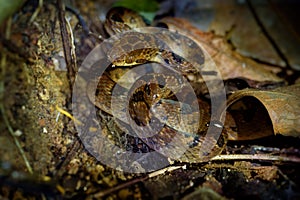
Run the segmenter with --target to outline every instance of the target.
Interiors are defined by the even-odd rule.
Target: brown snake
[[[106,125],[107,132],[127,133],[134,131],[136,137],[141,139],[137,148],[131,151],[137,152],[146,146],[149,151],[158,150],[167,147],[162,153],[178,161],[193,163],[207,161],[221,152],[226,143],[226,137],[223,133],[212,150],[207,152],[200,151],[203,142],[203,138],[208,128],[206,124],[209,123],[209,116],[206,104],[196,98],[189,92],[192,88],[188,84],[187,77],[200,72],[201,67],[204,63],[204,55],[201,49],[193,40],[180,34],[167,32],[163,29],[138,29],[146,26],[141,16],[131,10],[117,7],[112,9],[108,12],[104,27],[108,34],[112,36],[121,32],[123,37],[108,40],[105,51],[112,65],[100,78],[91,84],[98,84],[96,91],[87,91],[89,97],[98,108],[112,117],[112,125]],[[148,72],[141,78],[139,69],[135,71],[135,66],[145,64],[142,72]],[[127,80],[120,78],[129,71],[133,71]],[[178,153],[183,146],[187,146],[183,152]],[[124,110],[124,106],[128,107],[128,115]],[[113,90],[117,88],[118,93],[113,94]],[[177,113],[181,113],[181,118]]]

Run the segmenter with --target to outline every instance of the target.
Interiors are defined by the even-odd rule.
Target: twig
[[[257,154],[251,155],[239,154],[236,154],[232,155],[220,155],[215,157],[211,159],[211,161],[215,161],[234,160],[259,160],[272,161],[291,162],[300,163],[300,158],[296,157],[275,156],[271,155]],[[154,172],[142,177],[134,179],[124,183],[112,188],[106,189],[108,190],[101,191],[91,195],[86,199],[100,198],[117,191],[124,188],[132,185],[138,183],[165,173],[166,172],[170,172],[181,168],[184,169],[186,168],[186,164],[181,166],[173,166],[162,169]]]
[[[140,182],[142,182],[150,178],[148,177],[150,176],[145,176],[143,177],[134,179],[130,181],[124,183],[112,188],[106,189],[108,190],[101,191],[97,193],[92,195],[87,198],[88,200],[97,198],[101,198],[107,195],[120,190],[124,188]]]
[[[65,6],[62,0],[57,0],[57,2],[59,10],[59,17],[60,27],[63,45],[64,51],[64,55],[65,57],[68,70],[68,74],[70,82],[71,92],[72,90],[73,81],[75,77],[75,72],[77,71],[75,67],[76,66],[72,58],[72,54],[71,49],[70,42],[67,29],[66,30],[65,11]]]
[[[70,34],[71,40],[71,44],[70,42],[71,48],[71,55],[74,68],[75,69],[77,69],[77,63],[76,50],[74,36],[71,26],[68,20],[65,17],[66,23],[68,26]]]
[[[212,158],[211,161],[217,161],[222,160],[220,161],[229,160],[259,160],[272,161],[287,162],[291,162],[300,163],[300,158],[298,157],[277,156],[272,155],[260,154],[255,154],[251,155],[245,154],[234,154],[232,155],[219,155]]]
[[[183,168],[181,169],[185,169],[186,165],[182,165],[184,166],[173,166],[167,167],[163,169],[153,172],[145,176],[138,178],[134,179],[124,183],[112,188],[106,189],[108,190],[101,191],[97,193],[93,194],[86,199],[89,199],[87,200],[96,198],[97,199],[105,196],[111,193],[115,192],[124,188],[140,182],[142,182],[148,179],[158,176],[167,172],[171,172]]]

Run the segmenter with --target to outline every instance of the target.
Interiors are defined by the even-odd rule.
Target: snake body
[[[184,162],[200,162],[207,161],[212,157],[220,153],[226,142],[226,136],[222,134],[217,144],[211,152],[200,152],[200,148],[203,142],[203,135],[207,130],[207,126],[209,115],[206,106],[201,107],[202,102],[198,101],[190,102],[190,89],[185,77],[192,74],[198,73],[204,63],[204,55],[201,48],[192,40],[185,36],[175,33],[166,33],[166,29],[143,29],[140,27],[147,27],[142,18],[136,12],[123,8],[117,7],[112,9],[108,12],[104,26],[106,31],[113,39],[108,39],[107,45],[104,45],[104,50],[107,54],[108,59],[112,62],[112,67],[101,76],[97,82],[98,86],[96,91],[88,91],[88,95],[91,100],[95,99],[94,105],[112,117],[115,125],[120,126],[119,131],[127,133],[132,132],[132,127],[137,132],[136,137],[141,139],[142,143],[141,148],[146,145],[148,150],[160,150],[164,147],[168,147],[166,151],[170,155],[176,157],[176,150],[182,146],[189,146],[186,150],[177,160]],[[138,70],[134,76],[138,77],[133,83],[127,84],[132,80],[126,80],[120,81],[120,78],[130,70],[142,64],[148,64],[144,70],[148,70],[149,75],[139,77]],[[117,98],[113,98],[113,89],[119,87]],[[128,102],[128,114],[123,112],[125,104],[119,102]],[[109,131],[114,131],[116,129],[108,126]],[[122,37],[113,38],[121,32]],[[178,101],[177,96],[183,97],[181,101]],[[131,121],[124,120],[125,117],[132,119]],[[177,113],[181,113],[184,117],[179,117]],[[156,67],[156,63],[161,67]],[[200,112],[197,112],[200,106]]]

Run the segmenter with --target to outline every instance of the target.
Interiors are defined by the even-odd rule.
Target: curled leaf
[[[227,110],[232,118],[229,121],[226,126],[231,134],[230,139],[237,140],[253,139],[275,134],[280,134],[286,136],[300,137],[300,84],[297,85],[287,86],[268,91],[248,89],[238,91],[231,95],[228,101]],[[232,127],[235,122],[236,127]]]

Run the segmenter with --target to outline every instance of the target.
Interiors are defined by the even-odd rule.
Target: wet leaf
[[[227,125],[226,127],[237,134],[230,139],[253,139],[275,134],[280,134],[286,136],[300,137],[300,84],[297,85],[287,86],[268,91],[248,89],[238,91],[231,95],[228,101],[228,112],[233,118],[236,125],[236,131],[232,126],[232,119],[229,121],[231,125]]]

